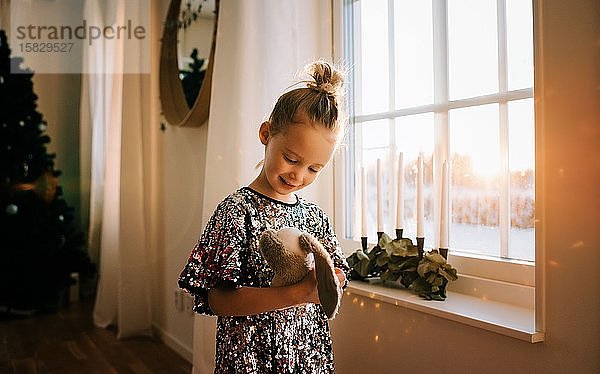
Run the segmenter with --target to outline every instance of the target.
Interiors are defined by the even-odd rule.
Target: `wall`
[[[568,2],[557,0],[544,0],[537,23],[542,33],[536,83],[536,99],[540,105],[537,115],[541,121],[536,125],[537,151],[537,207],[538,247],[545,251],[545,260],[538,264],[546,274],[546,340],[542,343],[532,344],[381,302],[378,309],[372,300],[355,295],[345,296],[339,317],[332,323],[337,373],[396,373],[400,372],[423,373],[439,372],[454,373],[600,373],[600,302],[597,296],[600,291],[600,195],[597,190],[600,179],[600,47],[600,3],[595,0]]]
[[[79,101],[81,90],[81,74],[35,74],[33,77],[34,91],[38,96],[38,110],[48,123],[47,133],[52,141],[47,145],[48,153],[56,153],[55,168],[63,172],[58,180],[63,189],[64,197],[67,203],[74,208],[75,225],[83,230],[87,230],[87,220],[81,210],[80,170],[79,115]]]
[[[187,128],[172,127],[160,116],[159,121],[165,124],[165,131],[157,131],[152,149],[154,155],[155,189],[156,193],[154,210],[160,219],[151,235],[156,244],[155,262],[152,270],[155,274],[152,292],[152,310],[154,326],[166,343],[188,360],[192,361],[193,315],[184,311],[176,310],[174,302],[174,292],[177,287],[177,279],[201,230],[202,205],[204,186],[204,178],[207,126],[206,122],[201,127]],[[154,58],[152,69],[155,75],[157,85],[159,49],[163,23],[170,0],[153,0],[153,6]],[[160,103],[157,96],[154,109],[160,110]],[[159,129],[160,123],[155,123],[154,128]]]
[[[201,128],[183,128],[167,127],[160,139],[164,152],[161,159],[163,174],[164,192],[161,199],[164,217],[163,226],[164,243],[161,256],[162,260],[158,262],[159,270],[164,276],[152,300],[161,300],[153,309],[154,320],[164,332],[170,335],[180,347],[174,347],[187,358],[191,360],[193,328],[193,316],[183,311],[179,311],[174,307],[173,296],[179,274],[183,268],[191,250],[202,230],[201,223],[204,180],[204,164],[207,127],[205,123]]]

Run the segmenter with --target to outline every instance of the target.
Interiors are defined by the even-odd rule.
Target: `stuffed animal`
[[[337,313],[340,304],[342,293],[339,280],[335,272],[333,262],[329,254],[323,247],[316,238],[295,228],[287,227],[277,231],[269,229],[262,234],[259,244],[260,250],[269,265],[274,272],[274,276],[271,283],[272,288],[294,284],[303,279],[314,266],[316,273],[318,294],[320,303],[325,313],[329,319],[333,319]]]

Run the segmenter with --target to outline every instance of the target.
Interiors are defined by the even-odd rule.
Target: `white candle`
[[[449,199],[448,201],[449,193],[449,173],[447,161],[444,161],[442,168],[441,200],[440,223],[440,242],[439,247],[448,249],[448,234],[449,214],[448,207]]]
[[[365,168],[364,165],[361,169],[361,237],[367,237],[367,232],[366,211],[367,192],[366,187],[367,183],[366,182],[366,175]]]
[[[396,221],[396,229],[403,229],[403,216],[404,212],[403,189],[404,178],[403,159],[403,154],[404,153],[400,152],[398,158],[398,165],[397,194],[397,198]]]
[[[416,237],[420,238],[424,237],[423,227],[424,215],[424,208],[423,185],[423,163],[422,154],[419,154],[417,165],[417,230]]]
[[[383,232],[383,207],[382,184],[382,174],[381,159],[377,159],[377,178],[376,185],[377,191],[376,189],[377,195],[377,232]]]

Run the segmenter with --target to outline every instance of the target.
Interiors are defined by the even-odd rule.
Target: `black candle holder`
[[[423,237],[416,237],[419,260],[420,259],[422,259],[424,254],[424,244],[425,238]]]
[[[401,228],[397,228],[395,229],[396,235],[396,239],[402,239],[403,233],[403,229]]]
[[[367,254],[368,252],[367,239],[369,239],[365,236],[364,236],[362,237],[361,238],[361,246],[364,253]]]
[[[350,279],[368,282],[372,279],[377,279],[378,284],[400,284],[407,288],[412,288],[420,296],[428,300],[435,300],[442,301],[446,299],[446,286],[448,282],[458,279],[457,271],[447,262],[448,248],[439,248],[433,252],[438,253],[445,259],[444,263],[439,264],[439,257],[436,261],[435,256],[425,256],[424,243],[426,237],[416,237],[416,247],[410,238],[403,238],[403,229],[395,229],[396,239],[392,239],[386,235],[383,241],[384,232],[377,231],[378,242],[368,252],[367,237],[361,237],[362,248],[357,251],[346,259],[351,268]],[[425,274],[418,273],[421,266],[428,269]],[[436,263],[435,267],[430,265]],[[389,266],[393,263],[394,267]]]

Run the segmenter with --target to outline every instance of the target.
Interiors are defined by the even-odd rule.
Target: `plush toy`
[[[305,277],[314,265],[317,279],[317,287],[320,303],[325,313],[329,319],[333,319],[337,313],[340,304],[342,293],[339,280],[335,272],[333,262],[329,254],[323,247],[316,238],[295,228],[286,227],[277,231],[269,229],[262,234],[259,244],[262,255],[275,273],[271,283],[272,287],[284,286],[297,283]]]

